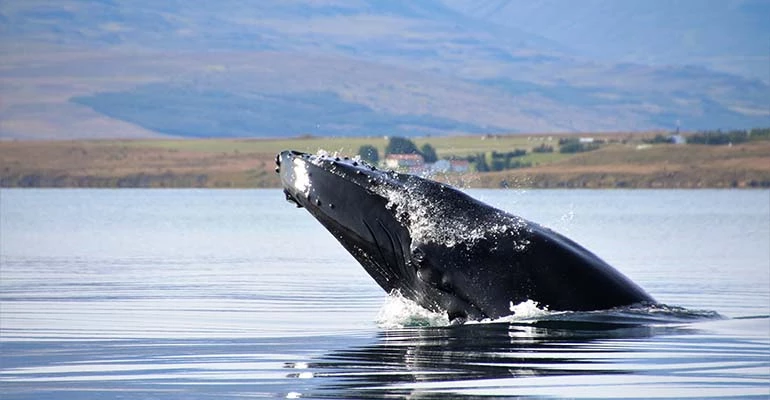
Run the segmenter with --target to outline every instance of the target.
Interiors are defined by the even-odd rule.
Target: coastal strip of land
[[[770,188],[770,139],[715,145],[655,141],[662,135],[654,133],[608,133],[572,135],[490,135],[412,138],[417,146],[431,144],[440,159],[457,159],[524,150],[513,167],[495,171],[481,171],[474,167],[464,172],[437,172],[431,177],[462,187],[497,188],[504,187],[531,188]],[[382,155],[389,140],[384,137],[333,138],[305,137],[292,139],[107,140],[59,141],[0,141],[0,187],[207,188],[254,188],[279,187],[280,182],[274,171],[275,153],[289,148],[314,153],[320,150],[353,157],[363,145],[375,146]],[[568,138],[582,138],[585,143],[600,143],[587,151],[559,152],[559,141]],[[551,152],[534,150],[550,148]]]

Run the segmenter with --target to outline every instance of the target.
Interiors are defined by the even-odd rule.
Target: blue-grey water
[[[447,327],[429,323],[412,324],[365,272],[308,213],[285,202],[280,190],[120,190],[0,190],[0,396],[5,399],[164,399],[283,398],[503,398],[516,396],[587,398],[768,398],[770,392],[770,191],[705,190],[691,191],[470,190],[471,194],[508,211],[553,228],[583,244],[637,282],[662,303],[690,310],[682,313],[651,310],[615,318],[608,314],[546,315],[525,320]]]

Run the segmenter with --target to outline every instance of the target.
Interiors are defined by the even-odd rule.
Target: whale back
[[[654,303],[654,299],[619,271],[579,244],[552,230],[484,203],[454,188],[416,177],[407,181],[407,190],[397,195],[394,208],[411,234],[413,263],[418,270],[418,278],[475,306],[486,316],[494,318],[510,314],[512,306],[530,299],[551,310],[571,310],[578,311],[606,309],[638,303]]]
[[[549,310],[562,310],[581,311],[606,309],[638,303],[654,303],[653,298],[620,272],[588,250],[560,234],[529,222],[527,229],[510,230],[504,233],[495,233],[473,241],[449,246],[434,242],[413,244],[413,253],[418,253],[434,284],[439,284],[459,297],[479,308],[487,317],[495,318],[511,314],[511,306],[531,299]]]

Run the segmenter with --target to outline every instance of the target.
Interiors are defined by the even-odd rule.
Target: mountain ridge
[[[63,0],[54,4],[10,0],[0,5],[1,48],[0,73],[4,103],[0,105],[0,138],[65,138],[169,135],[183,137],[271,137],[309,134],[335,136],[378,134],[433,135],[468,133],[537,132],[672,129],[679,124],[685,129],[746,128],[770,123],[770,86],[761,79],[698,65],[647,65],[637,62],[599,60],[557,40],[463,10],[458,1],[297,0],[260,2],[244,8],[237,0],[193,5],[181,2]]]

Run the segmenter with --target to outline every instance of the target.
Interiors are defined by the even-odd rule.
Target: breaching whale
[[[328,230],[386,292],[399,291],[403,296],[432,311],[446,313],[451,321],[492,319],[510,315],[512,306],[531,299],[549,310],[589,311],[608,309],[636,304],[653,304],[653,298],[620,272],[575,242],[552,230],[490,206],[448,185],[413,175],[381,170],[356,158],[314,155],[293,151],[283,151],[275,157],[286,199],[305,209]]]

